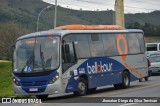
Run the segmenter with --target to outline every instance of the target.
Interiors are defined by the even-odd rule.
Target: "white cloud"
[[[56,0],[58,1],[58,5],[60,5],[64,7],[75,9],[90,10],[97,10],[97,9],[101,10],[112,9],[113,11],[114,7],[115,0]],[[131,13],[144,12],[148,12],[156,10],[160,10],[160,0],[124,0],[125,10],[124,8],[125,12],[126,13],[130,12]],[[53,4],[55,3],[55,0],[43,0],[43,1]]]

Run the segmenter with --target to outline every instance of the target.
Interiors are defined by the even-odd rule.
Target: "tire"
[[[124,89],[129,87],[130,85],[130,76],[128,72],[126,71],[124,71],[122,75],[122,83],[118,84],[114,84],[114,88],[117,89]]]
[[[145,81],[148,81],[149,77],[147,76],[148,77],[144,77]]]
[[[124,88],[128,88],[130,85],[130,76],[128,72],[126,71],[124,71],[122,77],[122,82],[121,87]]]
[[[87,88],[87,82],[84,78],[80,78],[78,84],[78,91],[75,91],[74,94],[78,96],[82,96],[87,94],[87,90],[88,86]]]
[[[48,95],[36,95],[36,98],[43,100],[46,100],[48,97]]]

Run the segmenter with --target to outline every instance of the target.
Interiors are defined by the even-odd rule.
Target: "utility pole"
[[[125,27],[124,14],[124,0],[115,0],[115,12],[116,16],[115,14],[116,18],[116,25],[121,25],[119,26]]]
[[[54,14],[55,12],[54,17],[54,29],[56,27],[57,19],[57,0],[55,0],[55,10]]]

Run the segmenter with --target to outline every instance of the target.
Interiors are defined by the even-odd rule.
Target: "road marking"
[[[130,92],[140,90],[154,87],[159,86],[160,86],[160,82],[159,84],[155,84],[147,86],[137,88],[133,89],[130,89],[122,91],[120,90],[121,91],[116,91],[111,93],[105,94],[104,93],[95,95],[90,95],[84,97],[101,97],[106,96],[104,97],[108,96],[111,96],[121,94]]]
[[[118,105],[119,106],[127,106],[136,104],[138,103],[130,103],[126,104]]]

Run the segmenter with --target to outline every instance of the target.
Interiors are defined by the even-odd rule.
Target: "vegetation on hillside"
[[[137,22],[134,23],[129,25],[128,28],[131,29],[135,28],[138,29],[142,29],[143,30],[146,37],[150,36],[151,37],[159,37],[160,33],[160,26],[155,26],[151,24],[147,23],[146,23],[143,25],[142,25]]]
[[[1,0],[0,5],[0,59],[5,59],[10,60],[12,55],[11,46],[15,44],[15,41],[18,37],[30,32],[34,32],[36,31],[36,27],[37,17],[41,10],[50,5],[46,3],[41,0]],[[113,19],[114,13],[112,10],[100,11],[90,11],[74,10],[65,8],[58,6],[57,22],[57,26],[69,24],[113,24]],[[125,17],[125,22],[126,28],[142,29],[144,32],[145,36],[147,36],[158,37],[160,32],[160,23],[159,19],[160,15],[160,11],[155,11],[150,13],[146,13],[126,14]],[[47,9],[41,14],[39,22],[39,30],[46,30],[51,29],[53,28],[54,20],[54,6],[50,7],[52,8]]]
[[[7,23],[5,22],[13,21],[20,24],[33,32],[37,31],[36,30],[36,27],[37,17],[41,10],[46,7],[50,5],[46,3],[41,0],[1,0],[0,5],[0,22]],[[74,10],[65,8],[58,6],[57,26],[69,24],[113,24],[113,19],[114,13],[112,10],[100,11],[92,11]],[[146,13],[126,14],[125,17],[125,23],[126,27],[131,26],[134,28],[138,28],[136,26],[134,27],[132,26],[136,23],[138,23],[144,27],[147,24],[151,25],[157,28],[159,28],[160,27],[160,23],[159,19],[160,15],[160,11],[155,11],[150,13]],[[47,9],[41,14],[40,19],[39,30],[45,30],[53,28],[54,20],[54,6],[50,7],[52,8]],[[158,36],[157,32],[152,32],[156,36]]]

